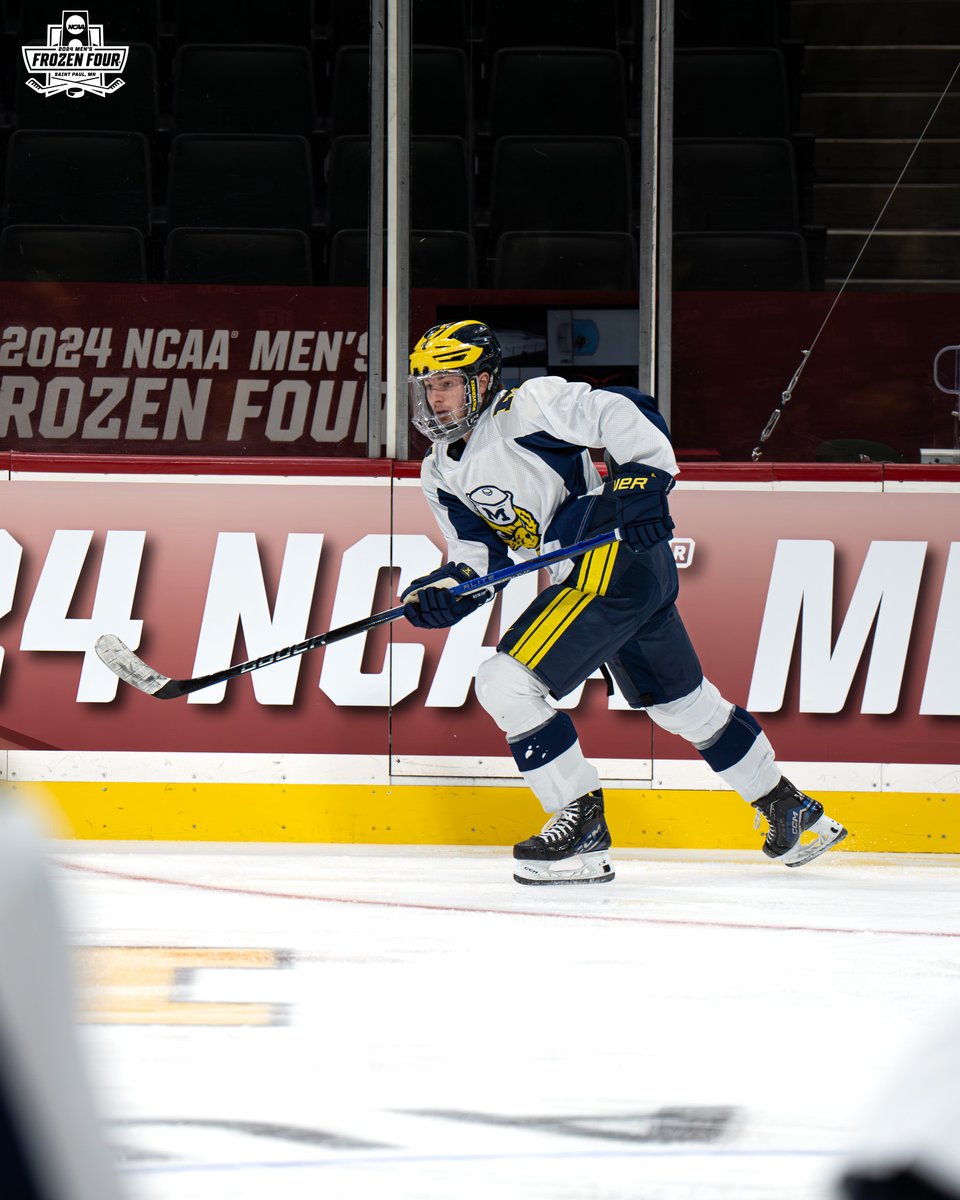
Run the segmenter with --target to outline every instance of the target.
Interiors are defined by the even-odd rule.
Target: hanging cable
[[[834,311],[895,194],[953,82],[960,70],[959,60],[929,117],[903,167],[848,273],[834,299],[809,348],[801,351],[801,360],[787,387],[781,394],[781,400],[770,416],[751,455],[752,461],[758,461],[762,457],[764,444],[769,440],[793,394],[802,373],[819,339],[831,318]]]

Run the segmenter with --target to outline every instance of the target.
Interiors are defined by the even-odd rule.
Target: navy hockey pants
[[[629,704],[636,709],[677,700],[697,688],[703,677],[701,665],[675,605],[678,588],[677,570],[670,545],[665,541],[638,555],[619,541],[593,551],[579,559],[565,580],[544,590],[503,637],[496,649],[511,655],[546,684],[555,700],[564,697],[604,663]]]

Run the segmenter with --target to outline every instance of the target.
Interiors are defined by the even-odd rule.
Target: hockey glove
[[[629,463],[617,469],[616,477],[607,483],[604,490],[615,499],[616,507],[616,520],[623,541],[635,552],[642,552],[669,538],[675,525],[669,514],[666,495],[674,486],[674,479],[668,472],[636,463]]]
[[[404,604],[404,616],[410,623],[419,628],[438,629],[450,627],[484,603],[490,594],[487,590],[461,596],[451,596],[448,589],[477,577],[476,572],[465,564],[448,563],[430,574],[415,580],[400,596]]]

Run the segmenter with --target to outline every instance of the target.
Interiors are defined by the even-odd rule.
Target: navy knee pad
[[[736,705],[726,726],[709,745],[699,748],[699,752],[708,765],[716,772],[721,772],[732,767],[744,758],[763,731],[756,719],[747,711]]]
[[[573,746],[577,741],[577,733],[571,718],[565,713],[559,712],[547,724],[532,733],[523,735],[518,739],[509,743],[517,766],[522,771],[531,771],[548,764]]]

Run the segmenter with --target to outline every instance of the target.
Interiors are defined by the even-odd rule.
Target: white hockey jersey
[[[618,464],[637,462],[677,475],[677,464],[669,439],[630,397],[553,377],[537,377],[498,395],[486,409],[465,445],[435,444],[422,463],[422,487],[448,545],[448,561],[467,564],[480,575],[571,543],[576,524],[563,521],[564,512],[572,513],[576,499],[599,491],[603,484],[586,448],[604,448]],[[570,559],[550,567],[551,578],[556,583],[570,571]]]

